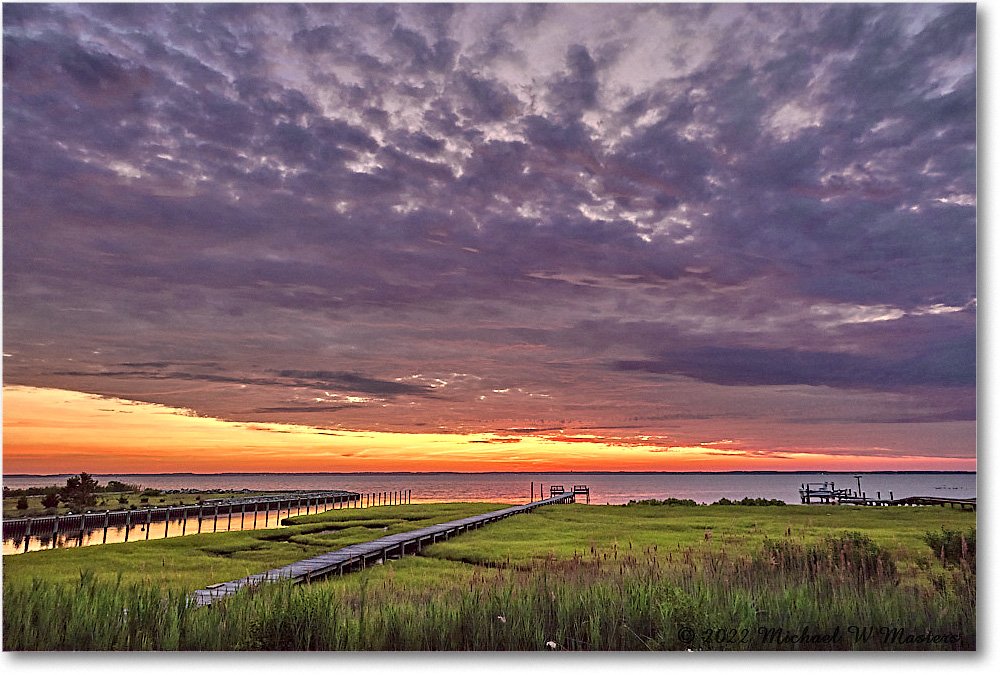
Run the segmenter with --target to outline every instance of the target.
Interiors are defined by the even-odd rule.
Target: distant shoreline
[[[444,475],[567,475],[756,475],[875,475],[936,475],[953,474],[976,475],[978,471],[956,470],[900,470],[860,471],[807,470],[787,471],[571,471],[527,471],[460,472],[456,471],[441,471],[421,472],[407,471],[385,472],[208,472],[153,472],[145,473],[95,472],[91,475],[140,476],[259,476],[282,475],[303,476],[324,475],[339,476]],[[13,478],[46,478],[75,475],[71,473],[39,474],[7,473],[2,476]]]

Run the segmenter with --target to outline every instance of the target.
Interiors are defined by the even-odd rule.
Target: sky
[[[976,466],[976,10],[973,4],[694,5],[690,4],[3,5],[3,464],[5,473],[201,471],[541,470],[974,470]]]

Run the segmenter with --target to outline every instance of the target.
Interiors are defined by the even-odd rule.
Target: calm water
[[[413,502],[470,501],[517,503],[528,501],[533,481],[537,498],[539,486],[585,484],[591,488],[591,503],[623,504],[631,500],[673,497],[710,503],[721,498],[761,497],[799,503],[798,489],[801,483],[833,481],[839,487],[857,489],[856,474],[846,473],[693,474],[657,473],[603,474],[584,473],[392,474],[94,474],[102,485],[113,479],[157,489],[194,489],[309,490],[343,489],[362,493],[406,489],[412,490]],[[966,498],[976,497],[976,473],[895,474],[891,473],[861,473],[861,489],[870,496],[891,491],[896,498],[911,496],[938,496]],[[3,477],[3,486],[13,488],[65,483],[69,475],[39,476],[8,475]]]
[[[281,527],[281,519],[306,513],[306,506],[293,506],[284,508],[272,508],[266,511],[215,515],[207,512],[202,520],[195,515],[184,519],[173,519],[169,521],[135,524],[128,528],[121,526],[111,526],[106,530],[100,527],[83,531],[73,530],[71,524],[55,536],[51,533],[26,537],[9,537],[4,532],[2,552],[3,556],[45,549],[75,547],[182,536],[189,534],[209,533]],[[322,507],[317,511],[321,512],[329,509]],[[309,511],[317,512],[315,505]]]
[[[537,500],[543,485],[547,496],[549,486],[584,484],[590,487],[592,504],[623,504],[631,500],[678,498],[710,503],[722,498],[762,497],[799,505],[798,489],[803,482],[834,482],[838,488],[857,489],[860,474],[861,490],[870,497],[889,497],[930,496],[960,498],[976,497],[976,474],[968,473],[766,473],[736,474],[714,473],[691,474],[661,473],[598,474],[591,473],[388,474],[94,474],[101,485],[113,480],[164,490],[184,488],[263,491],[340,489],[364,493],[412,490],[412,502],[483,501],[506,503],[525,503],[534,495]],[[110,530],[107,543],[175,535],[197,532],[197,523],[190,520],[184,529],[179,522],[170,523],[168,533],[163,523],[153,523],[151,532],[134,526],[130,532]],[[28,542],[30,550],[60,546],[103,544],[103,530],[79,536]],[[8,475],[3,477],[3,487],[15,488],[64,484],[68,475],[45,476]],[[217,523],[202,524],[202,532],[252,528],[250,523],[230,523],[223,515]],[[4,540],[4,555],[25,551],[25,543]],[[279,519],[272,510],[266,526],[275,527]],[[263,516],[256,526],[265,527]]]

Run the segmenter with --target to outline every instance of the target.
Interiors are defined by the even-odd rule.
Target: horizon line
[[[838,470],[737,470],[715,471],[580,471],[573,470],[552,471],[492,471],[474,472],[452,471],[390,471],[332,472],[324,471],[302,472],[162,472],[130,473],[110,471],[87,472],[94,475],[139,476],[217,476],[240,475],[297,475],[301,476],[316,475],[487,475],[520,474],[526,475],[549,474],[625,475],[736,475],[757,474],[761,475],[830,474],[977,474],[977,470],[886,470],[870,471],[858,470],[854,471]],[[69,472],[43,474],[23,473],[2,474],[3,477],[20,478],[38,477],[43,478],[77,474]]]

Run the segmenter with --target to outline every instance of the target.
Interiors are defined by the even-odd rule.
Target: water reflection
[[[53,548],[88,546],[93,545],[165,538],[186,535],[284,527],[281,520],[307,512],[307,504],[282,505],[278,508],[262,509],[258,511],[237,511],[219,514],[213,513],[146,523],[135,523],[128,527],[120,525],[110,525],[106,527],[90,527],[59,532],[43,532],[26,536],[20,534],[3,537],[3,556]],[[336,509],[348,508],[345,504],[327,505],[308,504],[308,513],[318,513]]]

